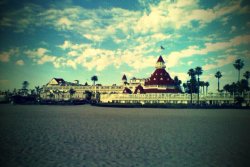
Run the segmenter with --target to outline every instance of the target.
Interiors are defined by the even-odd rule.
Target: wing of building
[[[133,94],[142,93],[180,93],[182,92],[176,84],[174,80],[172,79],[170,75],[165,69],[166,68],[165,63],[162,57],[163,56],[160,56],[157,61],[155,67],[156,68],[149,78],[144,79],[132,78],[129,85],[126,85],[126,89],[131,89],[131,92],[135,93]],[[126,78],[126,76],[124,77],[123,75],[123,78]]]

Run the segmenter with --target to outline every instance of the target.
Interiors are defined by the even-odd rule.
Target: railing
[[[164,101],[191,101],[191,95],[189,94],[163,94],[153,93],[151,94],[109,94],[101,95],[101,101],[105,102],[117,101],[153,101],[157,100]],[[200,95],[199,101],[200,100],[201,102],[214,101],[225,101],[232,102],[234,101],[236,96],[234,95],[223,93],[225,94],[218,94]],[[247,101],[249,104],[250,99],[250,95],[249,93],[247,94],[242,94],[241,97],[244,97],[245,101]],[[198,95],[197,94],[193,94],[192,96],[192,100],[195,101],[199,100],[198,99]]]

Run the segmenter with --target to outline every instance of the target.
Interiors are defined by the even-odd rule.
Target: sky
[[[105,85],[121,84],[122,75],[126,74],[128,78],[148,78],[153,73],[157,59],[161,54],[166,63],[166,69],[172,78],[177,75],[184,84],[189,78],[187,70],[200,66],[204,70],[200,80],[210,82],[209,91],[216,91],[217,85],[217,79],[213,76],[217,70],[222,71],[221,87],[227,83],[236,82],[238,73],[233,66],[233,62],[239,58],[244,60],[245,65],[241,72],[250,71],[250,2],[246,0],[208,0],[99,0],[62,0],[58,1],[50,0],[0,0],[0,90],[4,90],[22,87],[22,82],[26,80],[30,83],[29,88],[45,85],[54,77],[63,78],[67,81],[79,80],[82,84],[86,82],[91,83],[91,76],[98,75],[98,83]],[[160,46],[165,47],[163,51]]]

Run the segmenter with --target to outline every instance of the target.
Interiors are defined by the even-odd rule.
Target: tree
[[[238,87],[237,85],[238,91],[240,93],[242,93],[246,91],[249,91],[248,82],[246,79],[242,79],[241,81],[237,83]]]
[[[195,77],[195,73],[194,69],[189,69],[188,74],[191,78],[190,81],[187,85],[189,88],[189,89],[191,96],[191,103],[192,105],[192,100],[193,86]]]
[[[215,74],[215,76],[218,80],[218,93],[220,89],[219,88],[220,84],[219,81],[222,76],[221,72],[219,71],[218,70]]]
[[[208,92],[208,88],[210,84],[208,83],[210,82],[205,82],[206,90],[206,95]]]
[[[70,97],[71,100],[72,98],[72,97],[76,92],[72,87],[69,91]]]
[[[98,77],[95,75],[91,77],[92,82],[93,80],[93,85],[95,85],[95,82],[98,81]]]
[[[187,93],[188,92],[187,88],[188,88],[186,83],[183,83],[183,87],[185,92]]]
[[[231,85],[231,92],[234,93],[235,93],[237,89],[237,85],[234,81]]]
[[[12,94],[15,95],[17,94],[17,92],[16,88],[14,88]]]
[[[229,84],[226,84],[226,86],[225,84],[223,88],[226,92],[231,93],[230,88],[231,90],[231,86]]]
[[[249,82],[248,81],[250,77],[250,72],[248,71],[246,71],[243,75],[246,79],[249,84]]]
[[[175,76],[174,79],[175,84],[180,91],[181,91],[181,87],[180,86],[182,82],[183,81],[179,80],[177,76]]]
[[[199,94],[200,90],[199,92],[200,88],[200,84],[199,86],[200,82],[199,84],[200,80],[199,82],[200,79],[199,76],[202,75],[203,71],[201,67],[199,67],[199,66],[195,68],[195,75],[197,75],[198,79],[198,105],[199,103]]]
[[[31,91],[31,95],[34,96],[36,95],[35,89],[32,89]]]
[[[40,96],[42,88],[38,87],[40,86],[35,86],[36,94],[37,98],[40,99]]]
[[[89,102],[91,100],[92,94],[90,91],[85,91],[85,99]]]
[[[22,86],[22,90],[19,92],[23,95],[27,95],[28,93],[28,89],[27,89],[29,85],[29,82],[27,81],[23,81]]]
[[[233,99],[235,100],[235,104],[239,106],[242,106],[242,104],[245,100],[244,97],[237,96]]]
[[[240,71],[244,66],[244,61],[240,59],[237,59],[233,65],[234,65],[235,69],[239,70],[238,71],[238,83],[240,80]]]
[[[204,91],[205,83],[204,81],[200,81],[199,85],[202,89],[202,93],[205,94],[205,89]]]
[[[36,94],[39,95],[40,95],[41,88],[39,86],[35,86]]]
[[[23,81],[22,85],[22,89],[27,89],[29,85],[29,82],[27,81]]]

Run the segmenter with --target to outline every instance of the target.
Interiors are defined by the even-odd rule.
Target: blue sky
[[[66,0],[58,2],[47,0],[21,0],[17,1],[11,0],[1,0],[0,5],[0,90],[19,88],[24,80],[30,81],[30,88],[39,85],[45,85],[52,77],[59,77],[69,81],[77,79],[82,83],[91,83],[90,76],[97,75],[101,84],[109,85],[114,83],[119,84],[124,73],[129,77],[147,78],[154,70],[154,66],[158,56],[162,55],[166,63],[167,70],[172,77],[177,76],[184,82],[188,79],[187,71],[198,66],[202,67],[204,71],[201,80],[210,82],[210,90],[215,92],[217,79],[213,76],[218,69],[222,72],[221,85],[237,81],[237,73],[232,64],[238,58],[243,59],[245,63],[242,73],[250,69],[250,7],[248,1],[243,1],[191,0],[105,0]],[[160,49],[161,44],[166,50]]]

